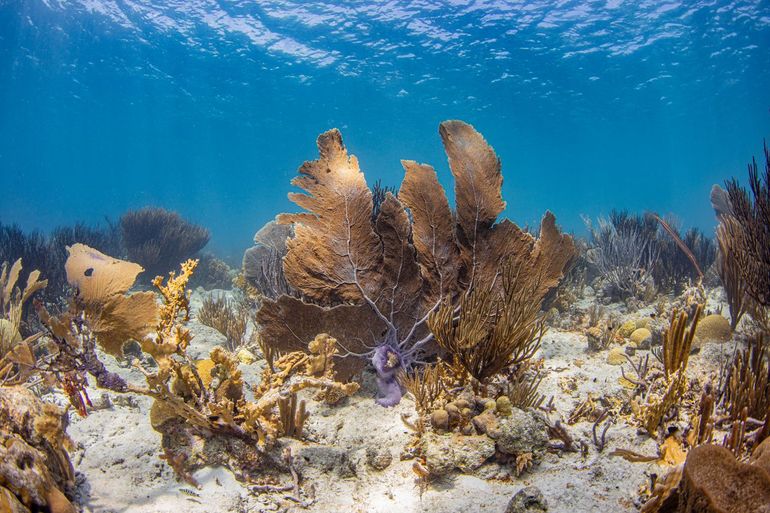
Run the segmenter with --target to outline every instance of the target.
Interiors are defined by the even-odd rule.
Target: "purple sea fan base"
[[[372,363],[377,373],[377,382],[379,393],[376,402],[379,406],[390,407],[395,406],[400,402],[402,395],[402,390],[396,378],[398,370],[402,367],[402,360],[396,349],[386,344],[376,348],[372,357]]]

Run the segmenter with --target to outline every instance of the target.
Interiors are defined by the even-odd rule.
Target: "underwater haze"
[[[0,221],[42,231],[81,220],[94,224],[148,204],[170,209],[211,230],[209,248],[236,264],[258,228],[281,212],[297,210],[286,198],[300,163],[316,157],[316,135],[337,126],[350,152],[358,156],[370,185],[379,178],[386,185],[399,185],[403,176],[400,158],[433,164],[446,188],[452,183],[437,129],[443,119],[463,119],[481,132],[502,159],[507,216],[522,225],[536,225],[545,209],[553,211],[564,230],[583,232],[582,213],[594,218],[615,208],[675,215],[685,227],[696,226],[711,234],[716,223],[708,199],[710,186],[732,176],[744,176],[749,157],[760,154],[763,138],[770,135],[770,1],[431,1],[346,2],[171,0],[0,0]]]

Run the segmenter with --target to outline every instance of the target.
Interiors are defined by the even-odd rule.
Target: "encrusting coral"
[[[395,404],[401,397],[396,375],[402,370],[409,372],[422,355],[435,353],[434,335],[427,330],[427,319],[443,304],[454,304],[464,294],[477,290],[501,291],[501,264],[508,263],[517,270],[512,288],[531,288],[531,301],[538,306],[547,292],[557,285],[567,265],[577,254],[572,238],[560,233],[550,212],[543,217],[538,239],[508,220],[496,220],[506,205],[501,196],[502,177],[499,158],[479,133],[461,121],[445,121],[439,129],[455,182],[456,214],[452,212],[433,167],[411,161],[402,161],[406,174],[397,196],[386,193],[374,222],[372,194],[355,157],[348,155],[337,129],[318,136],[319,160],[304,163],[292,183],[308,193],[289,195],[306,212],[279,216],[279,222],[294,225],[294,237],[287,242],[288,250],[282,264],[287,280],[308,302],[286,295],[264,302],[256,317],[266,341],[282,351],[300,350],[317,332],[326,332],[336,338],[349,357],[337,363],[343,379],[362,369],[365,360],[354,356],[371,356],[379,375],[381,404]]]

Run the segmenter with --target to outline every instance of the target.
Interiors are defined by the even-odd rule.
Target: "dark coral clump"
[[[149,207],[125,213],[120,220],[120,228],[123,242],[128,259],[141,265],[145,270],[143,276],[146,280],[159,275],[165,275],[176,267],[178,263],[190,258],[200,251],[208,242],[210,236],[208,230],[185,220],[178,213],[160,208]]]
[[[765,143],[765,163],[764,170],[761,174],[755,158],[748,167],[751,197],[745,188],[741,187],[736,179],[729,180],[726,184],[729,199],[730,211],[721,218],[727,234],[732,240],[731,246],[743,281],[746,285],[746,293],[759,305],[766,307],[770,306],[770,151]]]
[[[201,287],[206,290],[212,290],[217,289],[228,290],[232,288],[234,278],[235,274],[233,270],[226,262],[207,252],[200,255],[196,274],[191,278],[190,283],[191,288]]]
[[[649,300],[655,292],[671,292],[679,294],[690,285],[700,280],[716,259],[716,246],[714,241],[696,228],[690,228],[683,236],[673,220],[665,220],[653,213],[632,215],[625,211],[612,211],[608,219],[599,219],[596,229],[588,222],[591,246],[588,258],[605,282],[605,293],[615,300],[624,300],[634,297],[645,297]]]
[[[640,297],[653,285],[652,272],[659,259],[658,249],[655,244],[655,235],[657,231],[657,223],[649,218],[641,216],[631,216],[625,211],[613,211],[608,219],[599,218],[597,228],[587,221],[591,242],[588,258],[604,281],[604,293],[614,300],[624,300],[634,297]]]

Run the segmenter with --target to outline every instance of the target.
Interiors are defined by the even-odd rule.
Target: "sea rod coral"
[[[572,238],[560,232],[550,211],[542,218],[539,239],[506,219],[497,221],[505,206],[501,194],[502,178],[500,161],[492,148],[473,127],[460,121],[441,122],[439,130],[455,182],[456,208],[453,212],[432,166],[407,160],[401,161],[406,173],[397,196],[386,192],[376,219],[372,222],[373,198],[356,158],[347,154],[340,132],[335,129],[321,134],[318,139],[320,159],[304,163],[293,183],[308,194],[294,193],[289,197],[306,211],[279,216],[280,222],[294,225],[294,234],[282,263],[287,281],[302,294],[305,301],[286,295],[264,302],[257,316],[264,338],[281,351],[302,350],[317,332],[326,332],[336,338],[349,357],[337,363],[342,379],[353,375],[365,365],[364,355],[372,358],[381,386],[380,404],[387,405],[398,403],[401,393],[395,378],[399,370],[409,371],[416,362],[435,351],[434,337],[427,328],[428,317],[445,301],[453,303],[474,289],[501,290],[501,265],[506,262],[520,270],[517,275],[521,285],[536,280],[533,296],[538,303],[560,281],[563,271],[576,252]]]

